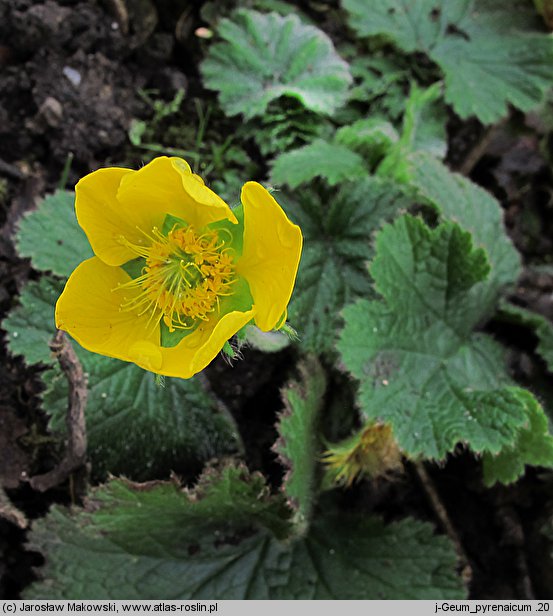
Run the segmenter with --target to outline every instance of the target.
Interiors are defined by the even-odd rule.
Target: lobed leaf
[[[345,327],[337,345],[346,368],[361,382],[358,400],[367,419],[377,419],[390,424],[401,449],[410,455],[441,459],[460,442],[468,443],[474,451],[496,453],[514,443],[527,420],[527,404],[522,390],[512,386],[505,370],[502,349],[493,339],[472,331],[486,313],[487,307],[479,303],[489,270],[485,252],[472,246],[471,236],[454,223],[445,222],[432,231],[420,220],[406,215],[381,230],[376,241],[376,256],[370,269],[382,301],[359,300],[344,310]]]
[[[339,191],[325,202],[315,195],[303,192],[295,202],[285,196],[278,198],[294,221],[301,226],[304,237],[304,247],[295,289],[289,308],[289,319],[296,329],[305,348],[318,353],[330,350],[333,345],[341,308],[357,297],[373,295],[372,286],[365,264],[372,256],[371,236],[383,221],[391,219],[401,208],[405,208],[411,203],[394,184],[377,178],[368,177],[360,181],[343,185]]]
[[[385,0],[369,5],[363,0],[344,0],[343,5],[350,17],[350,24],[361,37],[383,35],[407,53],[422,52],[439,65],[445,76],[445,99],[463,119],[473,115],[484,123],[492,123],[507,115],[509,103],[525,112],[537,105],[550,86],[553,75],[553,39],[543,32],[543,28],[529,3],[518,2],[506,3],[495,0],[449,0],[443,3],[436,0],[414,0],[407,3],[396,0]]]
[[[349,86],[352,80],[347,63],[338,56],[330,39],[316,27],[303,24],[297,15],[282,16],[276,13],[264,14],[249,10],[237,10],[230,19],[222,19],[218,25],[218,34],[224,41],[211,46],[207,56],[200,66],[206,87],[218,91],[221,105],[228,115],[242,114],[247,118],[263,114],[271,101],[282,96],[290,96],[298,99],[307,108],[322,114],[331,114],[345,102]]]
[[[212,458],[235,453],[238,448],[239,437],[232,418],[206,390],[198,378],[188,379],[166,378],[162,387],[157,384],[154,375],[132,364],[94,354],[79,348],[78,352],[83,368],[88,375],[89,393],[86,411],[88,444],[87,451],[95,477],[105,477],[108,473],[122,475],[138,480],[167,476],[172,471],[188,476]],[[64,435],[68,390],[67,379],[57,368],[42,375],[47,388],[42,395],[43,408],[50,415],[50,429],[55,433]]]
[[[324,178],[330,186],[349,180],[360,178],[367,174],[366,165],[362,157],[348,147],[336,143],[332,143],[318,139],[308,145],[280,154],[274,161],[271,172],[271,183],[276,184],[286,184],[293,189],[318,177]]]
[[[520,256],[506,232],[503,220],[503,211],[497,200],[486,191],[462,176],[451,172],[444,164],[427,154],[420,153],[409,158],[410,170],[409,185],[416,190],[416,195],[434,207],[444,218],[458,223],[464,229],[470,232],[476,245],[485,249],[491,266],[491,270],[485,286],[481,286],[476,303],[482,306],[482,318],[491,314],[495,308],[499,293],[506,285],[515,283],[521,271]]]
[[[51,195],[47,196],[39,203],[37,209],[29,212],[20,220],[16,238],[16,247],[21,257],[30,257],[34,268],[41,271],[49,271],[61,277],[68,277],[80,262],[94,255],[93,254],[85,234],[78,224],[75,216],[74,205],[74,192],[58,191]]]
[[[2,327],[7,333],[7,348],[15,356],[22,355],[27,364],[42,363],[46,365],[54,364],[55,360],[48,344],[53,340],[55,332],[54,306],[61,292],[63,285],[59,280],[44,276],[37,282],[31,281],[23,289],[19,298],[19,306],[15,307],[2,322]]]
[[[141,480],[158,476],[167,476],[171,470],[188,473],[210,458],[234,452],[238,446],[239,438],[232,420],[215,399],[207,393],[198,379],[186,380],[167,378],[163,388],[156,385],[154,376],[132,364],[88,352],[73,342],[84,370],[88,374],[89,394],[86,412],[89,458],[96,476],[103,476],[108,472],[122,474]],[[40,375],[46,389],[42,395],[43,408],[50,416],[50,428],[60,434],[65,434],[65,417],[67,405],[68,384],[49,348],[49,344],[55,333],[54,306],[62,287],[57,280],[45,276],[38,282],[30,282],[21,294],[21,305],[13,310],[2,323],[8,334],[8,348],[14,354],[21,354],[27,363],[42,363],[51,367]]]
[[[291,543],[278,541],[279,533],[286,529],[286,514],[281,498],[270,496],[259,475],[250,475],[241,467],[231,467],[217,471],[210,470],[191,494],[174,484],[155,483],[139,485],[117,479],[96,490],[86,510],[72,513],[56,506],[46,518],[36,523],[31,536],[31,547],[48,555],[41,579],[27,589],[25,598],[103,599],[308,599],[461,598],[466,594],[455,572],[455,552],[444,537],[435,537],[429,524],[408,520],[386,526],[378,519],[365,516],[338,517],[331,515],[321,516],[306,538]]]
[[[548,370],[553,373],[553,323],[541,314],[533,312],[525,308],[504,301],[500,303],[500,315],[508,320],[519,324],[528,326],[534,330],[538,338],[538,345],[536,350],[546,363]]]
[[[527,423],[519,432],[515,442],[510,446],[505,448],[497,455],[485,453],[483,459],[484,484],[490,486],[497,482],[506,484],[514,482],[524,473],[525,465],[532,465],[553,467],[553,438],[549,432],[547,418],[539,404],[529,392],[521,392],[521,396],[526,399]]]

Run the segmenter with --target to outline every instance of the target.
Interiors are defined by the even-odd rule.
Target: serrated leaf
[[[104,599],[308,599],[460,598],[466,595],[454,571],[456,555],[446,539],[434,536],[430,525],[409,519],[386,526],[378,519],[361,516],[339,517],[327,516],[316,523],[306,538],[293,543],[281,543],[270,530],[277,521],[286,524],[286,515],[278,498],[270,497],[259,478],[230,470],[221,480],[214,474],[205,482],[202,490],[189,495],[173,484],[155,484],[135,485],[117,480],[97,490],[88,511],[72,514],[57,507],[43,520],[36,523],[31,538],[31,547],[46,554],[46,565],[42,572],[43,579],[26,590],[25,598]]]
[[[392,54],[388,48],[384,52],[359,55],[357,47],[353,47],[347,57],[350,62],[351,71],[356,83],[351,91],[350,100],[359,101],[370,104],[371,112],[376,116],[381,115],[390,120],[395,121],[400,119],[403,113],[405,104],[405,90],[411,79],[408,60],[398,54]]]
[[[233,421],[222,410],[218,402],[205,391],[199,380],[166,379],[164,388],[157,386],[153,375],[131,364],[88,352],[72,342],[85,371],[88,375],[89,392],[86,414],[88,441],[88,453],[96,478],[108,472],[122,474],[141,480],[153,477],[167,476],[171,470],[188,473],[210,458],[236,451],[238,438]],[[49,348],[49,344],[55,333],[54,306],[61,290],[61,283],[45,276],[40,281],[29,283],[22,293],[21,303],[2,323],[8,334],[8,347],[13,354],[22,354],[28,364],[41,362],[52,367],[41,375],[46,390],[42,393],[44,410],[51,416],[51,429],[64,435],[68,392],[67,382]]]
[[[319,139],[300,148],[278,155],[273,164],[271,174],[271,183],[276,184],[286,184],[293,188],[310,181],[317,177],[323,177],[331,187],[343,181],[360,178],[367,174],[367,166],[362,157],[347,147],[336,143],[331,143]]]
[[[423,52],[439,65],[445,74],[446,100],[463,119],[475,114],[483,123],[493,123],[508,113],[508,103],[526,111],[540,102],[553,77],[553,39],[543,33],[529,3],[508,3],[492,1],[454,0],[443,2],[436,0],[416,0],[406,3],[395,0],[384,0],[369,7],[364,0],[344,0],[343,4],[350,15],[350,25],[362,36],[384,35],[406,52]]]
[[[281,392],[284,404],[284,410],[280,416],[277,426],[279,437],[274,448],[287,472],[284,480],[283,489],[290,505],[297,513],[295,520],[300,534],[306,531],[310,520],[314,504],[317,479],[317,461],[320,456],[320,445],[318,437],[318,423],[326,386],[326,378],[323,368],[313,355],[299,365],[300,380],[290,382]]]
[[[263,114],[270,101],[285,95],[299,99],[305,107],[319,113],[330,114],[345,102],[348,88],[352,80],[347,63],[338,56],[330,39],[316,27],[302,24],[296,15],[281,16],[275,13],[264,14],[249,10],[237,10],[230,19],[222,19],[219,23],[217,32],[224,41],[211,46],[205,59],[200,66],[206,87],[219,91],[219,100],[226,113],[230,115],[241,113],[247,118]]]
[[[88,456],[92,464],[94,476],[103,478],[108,473],[122,475],[138,480],[167,476],[171,471],[188,475],[210,459],[237,452],[238,435],[230,416],[221,412],[221,407],[206,391],[198,379],[166,378],[163,386],[157,386],[154,375],[132,364],[91,353],[79,348],[78,352],[84,371],[88,374],[89,392],[86,411],[88,446]],[[51,417],[50,428],[54,433],[65,434],[65,419],[68,391],[67,381],[58,368],[42,375],[47,388],[42,396],[44,409]]]
[[[41,201],[36,209],[26,214],[19,222],[19,227],[16,237],[16,247],[21,257],[30,257],[33,267],[38,270],[51,272],[61,277],[68,277],[80,262],[92,256],[92,251],[85,234],[78,224],[75,216],[74,205],[74,192],[58,191],[52,195],[48,196]]]
[[[505,370],[502,349],[493,339],[473,331],[487,307],[477,304],[489,270],[485,252],[472,246],[471,235],[449,221],[431,231],[420,219],[404,216],[380,232],[376,241],[377,253],[370,269],[382,301],[360,300],[344,310],[345,327],[337,345],[346,368],[361,382],[358,400],[367,419],[378,419],[391,425],[400,448],[410,455],[441,459],[460,442],[467,442],[474,451],[497,453],[514,442],[526,420],[524,391],[512,386]]]
[[[438,83],[426,89],[419,88],[414,81],[411,85],[409,96],[407,100],[400,144],[409,151],[424,151],[437,158],[444,158],[447,151],[447,136],[446,132],[447,116],[445,106],[441,103],[442,85]]]
[[[339,313],[345,304],[360,296],[370,296],[374,294],[365,263],[372,257],[371,235],[385,220],[389,220],[402,208],[406,208],[410,203],[401,193],[396,186],[386,181],[368,177],[358,182],[344,185],[337,194],[325,199],[303,191],[296,203],[284,195],[278,199],[291,217],[302,229],[305,242],[294,294],[289,307],[289,320],[297,330],[304,348],[319,353],[332,348],[339,321]]]
[[[495,307],[499,291],[506,285],[514,283],[520,274],[521,268],[520,256],[506,233],[503,220],[503,211],[500,205],[492,195],[466,178],[450,171],[439,161],[429,155],[421,153],[410,158],[409,163],[411,168],[409,184],[416,189],[417,194],[438,210],[445,218],[456,222],[470,232],[476,245],[485,248],[491,267],[491,271],[486,285],[480,288],[480,296],[477,302],[486,307],[488,311],[482,310],[483,315],[491,313]]]
[[[496,456],[486,453],[483,457],[484,485],[490,486],[497,482],[506,484],[514,482],[524,473],[525,465],[531,465],[553,467],[553,438],[549,432],[547,418],[542,409],[533,396],[528,392],[524,392],[526,401],[527,417],[527,423],[519,432],[515,442],[512,446],[505,448]]]
[[[439,82],[426,89],[419,88],[416,84],[412,82],[409,95],[406,102],[400,139],[396,143],[392,144],[377,170],[377,175],[391,177],[401,182],[409,181],[411,173],[410,159],[417,161],[421,152],[425,152],[433,157],[441,158],[445,156],[447,148],[446,132],[445,128],[447,119],[444,105],[440,101],[442,86]]]
[[[56,331],[53,308],[62,290],[62,283],[54,278],[42,277],[38,282],[32,281],[27,284],[20,295],[19,306],[15,307],[2,322],[2,327],[7,333],[7,345],[10,352],[15,356],[22,355],[27,364],[42,363],[49,365],[55,362],[49,346],[54,337]]]
[[[531,327],[535,332],[539,340],[536,352],[543,358],[547,365],[549,371],[553,373],[553,323],[542,315],[531,311],[522,307],[511,304],[505,301],[500,304],[499,311],[500,315],[513,322]]]
[[[374,165],[386,154],[392,149],[393,145],[397,143],[400,137],[393,125],[386,120],[373,117],[359,120],[350,125],[342,127],[337,131],[335,137],[336,143],[347,147],[362,154],[367,160],[370,167]]]

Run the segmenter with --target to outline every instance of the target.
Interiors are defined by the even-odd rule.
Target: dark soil
[[[71,186],[83,175],[104,164],[139,165],[140,153],[129,148],[128,132],[132,118],[147,119],[152,113],[137,90],[155,88],[163,100],[171,100],[179,88],[213,99],[212,94],[202,92],[197,70],[201,41],[190,33],[203,24],[198,16],[202,1],[160,0],[155,10],[149,0],[127,0],[128,15],[121,13],[115,0],[0,0],[0,180],[7,184],[0,192],[0,320],[16,303],[20,288],[38,275],[14,252],[12,237],[18,217],[36,204],[37,198],[57,187],[69,160],[67,186]],[[552,547],[541,531],[551,516],[552,476],[531,470],[515,486],[483,489],[479,462],[462,450],[444,465],[427,469],[461,539],[472,568],[471,597],[480,599],[553,598]],[[528,267],[513,298],[552,319],[553,315],[553,279],[551,266],[553,242],[553,191],[546,131],[536,118],[513,117],[509,124],[500,126],[490,137],[480,125],[451,121],[449,162],[459,169],[485,138],[486,145],[466,172],[504,202],[509,230]],[[68,485],[42,494],[33,491],[24,479],[52,467],[57,458],[48,437],[46,420],[39,407],[37,370],[10,356],[2,343],[0,350],[0,482],[15,505],[31,520],[44,515],[52,502],[71,502]],[[245,445],[246,460],[252,469],[262,470],[277,487],[283,472],[271,448],[276,436],[274,426],[280,406],[278,392],[294,369],[294,351],[286,350],[266,360],[264,355],[247,350],[248,360],[231,367],[220,359],[206,371],[215,393],[224,400],[236,417]],[[378,512],[389,520],[411,515],[439,523],[414,470],[408,465],[404,474],[394,480],[360,484],[341,495],[344,507]],[[33,568],[41,564],[42,556],[25,550],[26,531],[0,517],[0,598],[15,598],[34,577]],[[545,368],[534,352],[536,341],[527,331],[497,322],[490,326],[492,333],[511,346],[513,373],[529,388],[540,382],[538,396],[553,396]]]

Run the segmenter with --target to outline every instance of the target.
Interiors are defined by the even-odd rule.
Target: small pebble
[[[77,87],[81,84],[81,74],[76,70],[66,65],[63,69],[63,73],[74,86]]]

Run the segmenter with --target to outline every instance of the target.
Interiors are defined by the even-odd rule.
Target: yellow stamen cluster
[[[171,332],[177,329],[193,329],[199,320],[206,321],[219,306],[219,297],[231,295],[231,285],[235,282],[232,250],[219,235],[226,232],[206,229],[200,234],[191,226],[175,227],[164,236],[155,226],[151,235],[144,234],[149,241],[143,244],[134,244],[123,238],[119,240],[147,262],[140,275],[117,289],[140,289],[140,293],[131,299],[123,299],[121,310],[137,310],[140,315],[151,312],[150,320],[156,324],[163,320]]]

